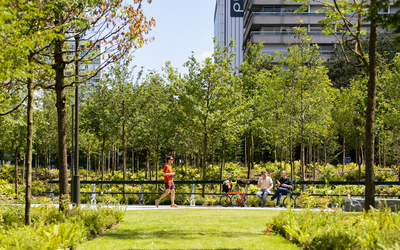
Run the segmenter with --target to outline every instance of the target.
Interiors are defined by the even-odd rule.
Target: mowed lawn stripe
[[[164,209],[127,211],[124,220],[121,224],[99,237],[80,247],[81,250],[100,249],[266,249],[270,250],[277,249],[299,249],[291,243],[280,236],[274,234],[268,235],[264,234],[266,227],[266,222],[273,216],[278,215],[281,211],[265,210],[225,209]]]

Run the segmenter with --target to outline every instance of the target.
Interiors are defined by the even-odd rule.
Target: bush
[[[257,198],[254,194],[254,196],[252,195],[250,196],[248,196],[248,202],[251,207],[257,207],[261,206],[261,199]],[[269,196],[268,198],[270,198]]]
[[[77,207],[60,214],[59,209],[49,204],[38,207],[32,207],[31,214],[32,222],[31,226],[24,226],[24,206],[8,206],[0,208],[0,245],[2,249],[75,249],[78,245],[108,229],[114,225],[122,221],[124,211],[116,209],[98,207],[95,209],[84,209]]]
[[[357,170],[351,170],[347,172],[344,176],[344,177],[346,180],[347,181],[357,181],[359,178],[359,174]]]
[[[219,202],[220,196],[210,195],[208,195],[205,197],[205,201],[204,205],[211,206],[215,206],[219,205]],[[195,201],[196,203],[196,200]],[[196,204],[197,206],[197,203]]]
[[[388,180],[390,176],[389,172],[387,171],[379,171],[379,172],[376,176],[376,180],[379,181],[388,181]]]
[[[204,198],[200,196],[195,196],[195,205],[197,206],[201,206],[205,204],[206,202],[205,198]]]
[[[128,197],[128,205],[138,204],[139,202],[139,197],[136,195],[131,195],[129,196]]]
[[[308,210],[304,212],[296,213],[290,210],[284,212],[267,223],[267,233],[274,231],[288,239],[301,247],[309,249],[391,249],[395,246],[399,247],[400,241],[400,213],[392,213],[387,209],[380,211],[371,208],[371,211],[366,212],[362,215],[358,214],[350,214],[338,211],[334,212],[322,211],[312,211]]]

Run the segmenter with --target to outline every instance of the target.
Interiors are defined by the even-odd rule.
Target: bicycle
[[[304,194],[308,194],[313,192],[312,191],[313,186],[308,190],[304,191],[303,193],[301,192],[294,192],[295,188],[295,184],[296,182],[294,180],[293,184],[293,188],[283,200],[282,204],[283,204],[284,207],[286,207],[290,204],[294,204],[295,209],[296,208],[299,208],[304,207],[306,201],[305,200],[307,195]]]
[[[282,204],[284,207],[293,206],[293,204],[295,208],[299,208],[301,204],[301,202],[300,197],[299,199],[301,193],[299,192],[294,192],[295,188],[295,182],[296,184],[295,180],[293,183],[293,187],[289,192],[284,199],[283,198]]]
[[[227,180],[224,182],[223,189],[224,192],[228,192],[226,194],[220,197],[220,202],[221,206],[225,207],[232,206],[240,206],[244,207],[246,203],[245,195],[247,194],[237,191],[232,191],[232,183],[231,178],[229,181]],[[246,184],[250,182],[248,181],[244,181],[242,182]]]

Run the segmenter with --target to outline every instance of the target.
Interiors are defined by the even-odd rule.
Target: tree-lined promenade
[[[185,177],[188,173],[188,165],[197,166],[203,181],[215,175],[222,179],[226,162],[243,162],[249,178],[257,163],[272,161],[290,165],[290,174],[299,176],[303,180],[315,177],[320,165],[343,163],[343,171],[349,154],[358,167],[357,177],[360,181],[365,167],[365,180],[366,208],[374,204],[374,170],[388,166],[398,166],[400,157],[399,131],[400,90],[398,82],[400,71],[400,59],[390,31],[380,34],[377,29],[378,24],[389,26],[398,20],[381,18],[377,13],[388,4],[374,1],[367,3],[325,2],[326,17],[322,22],[326,34],[340,29],[344,35],[338,38],[338,53],[324,63],[318,47],[301,24],[293,28],[295,41],[290,45],[286,54],[267,55],[262,52],[262,44],[247,44],[244,62],[236,70],[232,66],[234,41],[227,47],[216,46],[212,56],[199,63],[192,54],[184,65],[188,72],[183,75],[168,61],[163,69],[133,74],[131,65],[133,52],[152,39],[147,36],[156,21],[146,17],[142,9],[142,0],[136,0],[129,5],[120,0],[103,1],[91,0],[52,0],[35,3],[31,1],[1,0],[0,5],[0,84],[0,160],[12,161],[15,166],[16,193],[18,193],[18,164],[24,161],[25,188],[25,225],[32,223],[30,208],[31,200],[32,172],[44,167],[47,172],[54,164],[59,170],[60,211],[68,211],[69,194],[68,181],[69,177],[68,165],[72,144],[72,115],[69,111],[75,98],[79,100],[79,169],[86,169],[86,178],[93,172],[100,173],[102,181],[106,175],[121,172],[125,181],[129,172],[145,171],[145,179],[157,181],[166,155],[171,155],[185,167]],[[102,76],[98,85],[87,85],[88,81],[101,72]],[[79,71],[96,59],[101,63],[97,68]],[[359,24],[365,20],[371,22],[368,36]],[[41,100],[34,99],[34,89],[46,91]],[[79,96],[75,96],[74,87],[81,89]],[[43,108],[33,109],[42,102]],[[207,168],[210,164],[219,168]]]

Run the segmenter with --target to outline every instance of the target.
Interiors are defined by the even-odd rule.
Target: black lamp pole
[[[75,161],[74,165],[75,169],[73,178],[72,199],[74,204],[79,205],[80,203],[80,187],[79,164],[79,86],[77,82],[78,82],[79,78],[79,65],[78,61],[79,41],[80,38],[78,34],[75,37],[75,50],[76,48],[75,55],[76,60],[75,63],[75,118],[75,150],[74,158],[75,156]]]
[[[73,180],[74,172],[74,160],[75,162],[74,153],[74,110],[75,106],[73,102],[71,105],[72,116],[71,114],[72,121],[71,134],[72,134],[71,144],[71,159],[70,168],[71,180]],[[71,181],[71,193],[73,193],[73,185]],[[71,195],[71,199],[72,203],[74,201]]]

